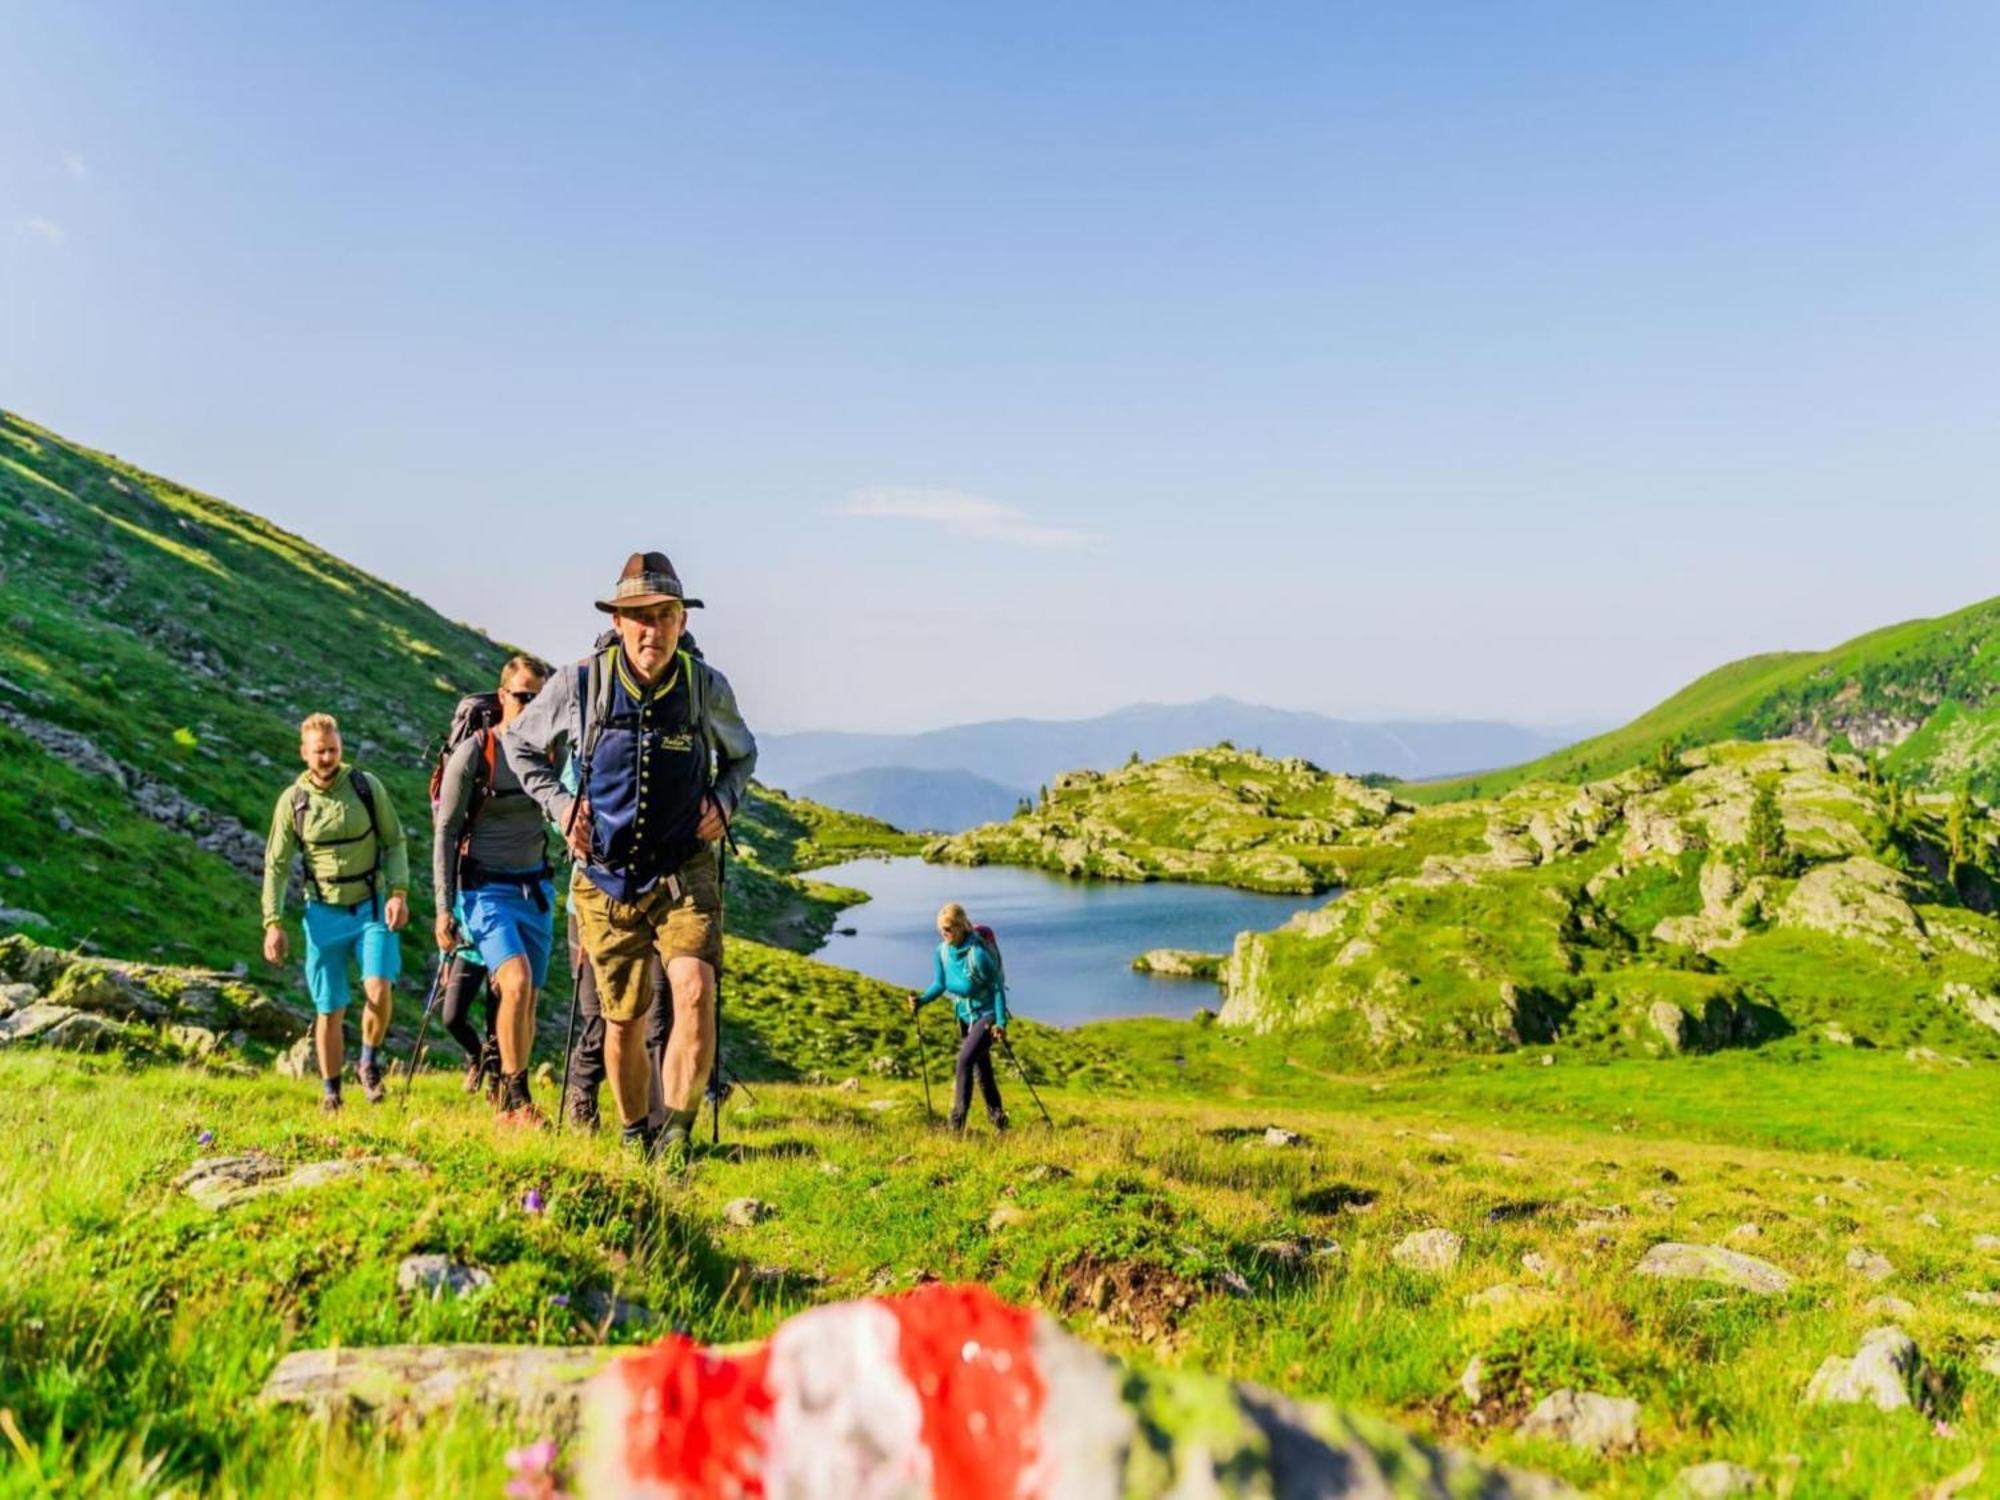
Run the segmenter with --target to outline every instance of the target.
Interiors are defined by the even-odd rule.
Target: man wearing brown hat
[[[630,556],[613,592],[596,607],[613,616],[617,641],[602,652],[555,674],[529,708],[505,730],[523,787],[564,832],[582,872],[574,888],[576,918],[596,981],[604,1023],[607,1071],[628,1142],[651,1146],[647,1053],[642,1043],[654,953],[665,963],[675,1020],[660,1070],[667,1117],[659,1144],[673,1162],[685,1163],[692,1122],[716,1052],[716,977],[722,961],[722,907],[715,842],[722,838],[749,785],[757,751],[726,678],[680,646],[686,609],[695,607],[665,553],[649,552]],[[559,771],[567,754],[578,760],[577,793],[565,791]]]

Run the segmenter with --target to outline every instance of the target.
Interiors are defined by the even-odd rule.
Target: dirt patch
[[[1172,1339],[1182,1316],[1208,1295],[1202,1285],[1154,1262],[1139,1259],[1109,1260],[1087,1253],[1054,1274],[1051,1300],[1059,1313],[1073,1319],[1095,1318],[1099,1323],[1124,1330],[1148,1343]]]

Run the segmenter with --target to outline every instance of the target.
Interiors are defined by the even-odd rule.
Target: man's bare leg
[[[715,1056],[716,1024],[715,1006],[716,976],[713,966],[698,958],[683,956],[668,961],[667,976],[674,1006],[674,1024],[662,1062],[662,1089],[670,1119],[678,1115],[691,1116],[698,1108]]]
[[[380,1047],[386,1039],[391,1023],[393,1004],[392,987],[390,981],[380,978],[365,978],[363,984],[366,1000],[361,1025],[362,1042],[371,1047]]]
[[[649,1109],[648,1059],[644,1044],[644,1013],[621,1022],[605,1018],[605,1062],[612,1093],[623,1125],[629,1127],[646,1120]]]
[[[496,1027],[503,1074],[513,1075],[527,1068],[529,1052],[524,1044],[531,1036],[533,989],[528,961],[518,954],[491,972],[489,981],[499,999],[499,1015]]]

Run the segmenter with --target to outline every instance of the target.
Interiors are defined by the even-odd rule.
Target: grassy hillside
[[[1397,795],[1423,803],[1495,795],[1532,780],[1578,781],[1608,776],[1644,762],[1664,742],[1687,747],[1722,739],[1796,737],[1825,748],[1882,752],[1886,769],[1921,788],[1947,790],[1967,784],[1989,800],[2000,799],[2000,598],[1938,617],[1884,627],[1826,651],[1759,655],[1726,665],[1704,676],[1627,725],[1523,765],[1466,777],[1400,786]]]
[[[461,692],[491,686],[509,649],[260,518],[0,412],[0,561],[5,583],[0,653],[0,925],[130,958],[228,967],[244,961],[283,998],[295,995],[296,973],[272,974],[257,957],[260,855],[274,800],[298,771],[296,724],[310,711],[329,710],[341,719],[350,758],[383,778],[411,833],[418,918],[404,950],[412,988],[429,921],[427,761]],[[850,894],[811,887],[797,872],[865,850],[915,848],[915,841],[869,820],[758,790],[740,820],[730,883],[732,932],[811,949]]]

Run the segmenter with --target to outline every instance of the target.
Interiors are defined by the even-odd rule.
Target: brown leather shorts
[[[572,893],[583,945],[594,971],[601,1014],[609,1021],[629,1021],[643,1014],[651,996],[650,963],[656,953],[664,963],[680,957],[696,957],[720,972],[723,950],[723,914],[718,869],[713,849],[705,845],[676,872],[631,903],[613,901],[586,878],[576,879]]]

